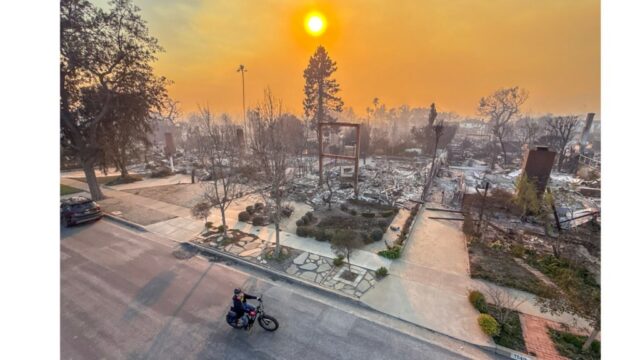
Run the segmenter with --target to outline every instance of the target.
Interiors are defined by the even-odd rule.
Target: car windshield
[[[94,207],[92,203],[93,202],[84,202],[86,203],[74,204],[71,206],[71,210],[76,211],[82,211],[90,209]]]

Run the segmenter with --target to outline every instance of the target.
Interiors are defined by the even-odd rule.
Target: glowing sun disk
[[[325,19],[323,15],[318,13],[312,13],[306,16],[305,22],[305,26],[308,33],[313,36],[318,36],[325,32],[326,27],[326,23]]]

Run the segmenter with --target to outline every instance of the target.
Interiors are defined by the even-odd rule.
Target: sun
[[[324,16],[320,13],[316,12],[312,12],[307,15],[305,19],[305,26],[306,30],[310,35],[315,36],[320,36],[325,32],[326,28],[326,20]]]

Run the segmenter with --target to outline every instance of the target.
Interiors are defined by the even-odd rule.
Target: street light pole
[[[238,70],[237,68],[237,72],[240,72],[242,77],[242,94],[243,114],[243,121],[245,132],[246,134],[246,119],[245,98],[245,92],[244,73],[247,72],[247,71],[244,65],[240,64]]]

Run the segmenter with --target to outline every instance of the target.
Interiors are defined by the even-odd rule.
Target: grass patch
[[[477,241],[473,241],[468,245],[470,263],[471,277],[484,279],[497,284],[529,292],[536,295],[543,296],[548,293],[546,285],[531,273],[516,262],[510,254],[486,246]]]
[[[505,323],[500,323],[500,331],[499,335],[492,337],[496,344],[515,350],[522,352],[526,352],[526,349],[519,316],[517,312],[513,311],[509,315]],[[488,314],[489,314],[498,319],[498,308],[492,305],[487,305]]]
[[[572,263],[568,260],[548,255],[540,257],[528,257],[528,263],[549,277],[552,281],[565,290],[572,290],[571,288],[586,288],[600,292],[600,287],[596,281],[594,276],[585,268]]]
[[[400,246],[396,245],[395,245],[389,249],[378,251],[378,255],[390,259],[396,259],[400,258],[401,248]]]
[[[581,349],[587,338],[586,336],[580,336],[565,332],[560,331],[553,329],[549,329],[548,332],[558,352],[563,356],[577,360],[595,360],[601,358],[600,349],[600,341],[594,340],[587,352],[582,352]]]
[[[69,186],[62,184],[60,184],[60,195],[67,195],[77,193],[85,191],[80,189],[79,189]]]

